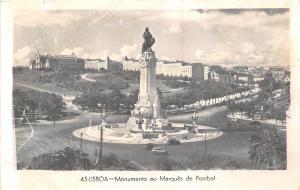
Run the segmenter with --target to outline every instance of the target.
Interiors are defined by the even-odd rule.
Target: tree
[[[47,102],[47,107],[43,109],[47,110],[46,111],[46,116],[47,114],[48,119],[53,121],[53,125],[63,114],[63,110],[65,109],[65,104],[62,99],[63,98],[54,94],[51,94],[48,99]]]
[[[245,110],[248,116],[253,119],[254,117],[255,112],[256,114],[257,108],[256,110],[255,103],[252,101],[248,102],[246,102],[245,105]]]
[[[230,110],[232,114],[232,116],[234,116],[236,109],[236,103],[233,101],[229,101],[227,105],[228,110]]]
[[[251,146],[250,144],[250,149],[248,153],[249,154],[249,158],[252,162],[254,164],[262,166],[267,168],[268,169],[286,169],[287,160],[286,155],[286,136],[275,129],[264,129],[261,133],[257,133],[251,136],[250,140]]]

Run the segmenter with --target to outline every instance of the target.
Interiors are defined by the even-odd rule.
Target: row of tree
[[[290,102],[290,95],[289,82],[276,81],[272,77],[268,77],[260,82],[260,86],[261,90],[256,97],[250,100],[242,102],[238,102],[230,101],[228,104],[228,108],[232,113],[233,116],[235,112],[240,112],[240,114],[246,113],[248,117],[253,119],[257,113],[262,121],[263,118],[268,118],[278,120],[283,122],[286,118],[286,111],[288,110]],[[277,98],[273,98],[277,96],[276,95],[280,96]]]
[[[119,90],[112,90],[114,91],[106,92],[102,92],[86,93],[82,95],[77,97],[73,100],[73,104],[80,106],[83,108],[87,108],[91,110],[91,111],[102,110],[102,109],[109,110],[115,112],[119,112],[122,108],[129,112],[137,101],[138,96],[138,92],[137,90],[133,91],[128,95],[126,95],[122,94]]]
[[[168,105],[177,105],[178,107],[182,107],[185,105],[191,104],[195,102],[200,100],[204,100],[225,96],[231,94],[240,92],[248,90],[248,88],[246,87],[239,87],[233,84],[229,85],[230,84],[224,84],[213,81],[204,81],[198,84],[194,83],[190,84],[188,89],[181,93],[178,93],[170,95],[162,99],[161,104],[162,102],[162,107],[166,107]]]
[[[237,102],[232,101],[228,102],[227,106],[233,116],[237,112],[239,112],[241,116],[247,116],[248,118],[255,119],[255,116],[259,116],[262,121],[264,118],[275,119],[277,123],[277,121],[281,121],[282,122],[286,120],[286,115],[287,107],[278,107],[274,106],[272,102],[263,98],[257,98],[257,99],[249,101],[236,103]]]

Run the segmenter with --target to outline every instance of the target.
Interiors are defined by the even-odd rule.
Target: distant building
[[[235,82],[235,78],[233,74],[231,73],[219,73],[219,81],[220,83],[231,84]]]
[[[165,76],[169,76],[186,77],[190,78],[193,80],[199,81],[203,81],[204,79],[204,69],[202,64],[200,63],[189,63],[182,61],[176,61],[172,62],[168,61],[158,61],[156,67],[156,74],[160,74]]]
[[[210,78],[210,67],[208,65],[204,65],[203,70],[204,68],[204,80],[209,80]]]
[[[264,80],[264,77],[253,77],[253,81],[256,82],[258,82]]]
[[[274,79],[274,80],[278,81],[282,81],[286,79],[285,78],[287,74],[287,73],[284,68],[278,67],[271,67],[270,66],[269,71],[272,75]]]
[[[264,77],[265,73],[266,74],[267,71],[268,70],[262,67],[258,68],[253,69],[251,72],[250,72],[253,77]]]
[[[137,59],[133,59],[133,58],[130,59],[126,57],[122,60],[122,66],[123,70],[128,71],[140,71],[140,66],[141,66],[138,60]]]
[[[66,69],[84,69],[84,60],[76,57],[74,54],[70,55],[52,55],[48,54],[46,55],[41,55],[40,56],[39,51],[34,58],[30,61],[31,69],[50,69],[54,70],[61,69],[59,70]]]
[[[119,62],[111,60],[108,56],[106,60],[98,59],[86,59],[85,62],[85,69],[97,70],[98,71],[102,69],[107,70],[112,70],[117,71],[122,70],[122,64]]]
[[[162,61],[157,61],[156,66],[156,74],[159,75],[169,76],[186,77],[193,79],[193,80],[202,81],[204,80],[204,72],[203,65],[200,63],[189,63],[182,61],[168,61],[160,60]],[[134,59],[128,59],[126,56],[122,61],[123,66],[123,70],[130,71],[139,71],[141,66],[138,60]]]
[[[227,84],[231,84],[235,82],[235,77],[233,73],[227,71],[221,70],[216,71],[212,70],[210,73],[210,79],[214,81]]]
[[[240,73],[236,75],[236,81],[251,82],[253,82],[253,76],[252,75],[242,74],[240,74]]]

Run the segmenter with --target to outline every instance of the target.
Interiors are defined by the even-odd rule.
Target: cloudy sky
[[[226,10],[103,10],[87,10],[33,11],[19,11],[15,14],[14,23],[14,55],[15,65],[26,64],[34,52],[38,50],[42,53],[59,54],[70,54],[74,52],[77,56],[85,58],[104,58],[108,56],[118,61],[124,56],[135,58],[139,56],[143,40],[142,35],[147,25],[156,41],[152,49],[156,52],[158,59],[175,60],[183,60],[191,62],[200,62],[210,65],[214,64],[227,65],[248,65],[261,66],[280,65],[287,66],[289,59],[289,13],[287,9],[258,9],[252,10],[228,9]]]

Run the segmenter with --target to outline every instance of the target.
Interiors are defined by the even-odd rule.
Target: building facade
[[[126,56],[122,61],[122,66],[123,70],[128,71],[140,71],[140,68],[141,66],[138,60],[134,59],[128,59]]]
[[[225,71],[221,70],[223,71],[216,71],[212,70],[210,73],[210,79],[214,81],[227,84],[231,84],[235,82],[235,77],[233,73]]]
[[[193,79],[193,80],[202,81],[204,80],[204,69],[202,64],[200,63],[189,63],[182,61],[173,61],[175,62],[161,60],[156,62],[156,74],[159,75],[177,77],[187,77]],[[141,66],[138,60],[126,58],[122,60],[123,68],[123,70],[130,71],[140,71]]]
[[[170,62],[168,61],[158,61],[157,63],[156,70],[156,74],[158,74],[166,76],[187,77],[193,79],[191,80],[203,81],[204,79],[204,68],[202,64],[200,63],[188,63],[181,61]]]
[[[204,71],[204,80],[209,80],[210,78],[210,67],[208,65],[204,65],[203,67]]]
[[[33,69],[49,69],[53,70],[70,69],[84,69],[85,65],[84,60],[76,57],[74,54],[70,55],[52,55],[48,54],[44,55],[40,55],[39,52],[38,52],[34,58],[30,61],[30,68]]]
[[[85,69],[88,69],[100,71],[101,69],[113,71],[117,71],[122,70],[122,64],[119,62],[111,60],[108,56],[106,60],[98,59],[86,59],[85,62]]]

